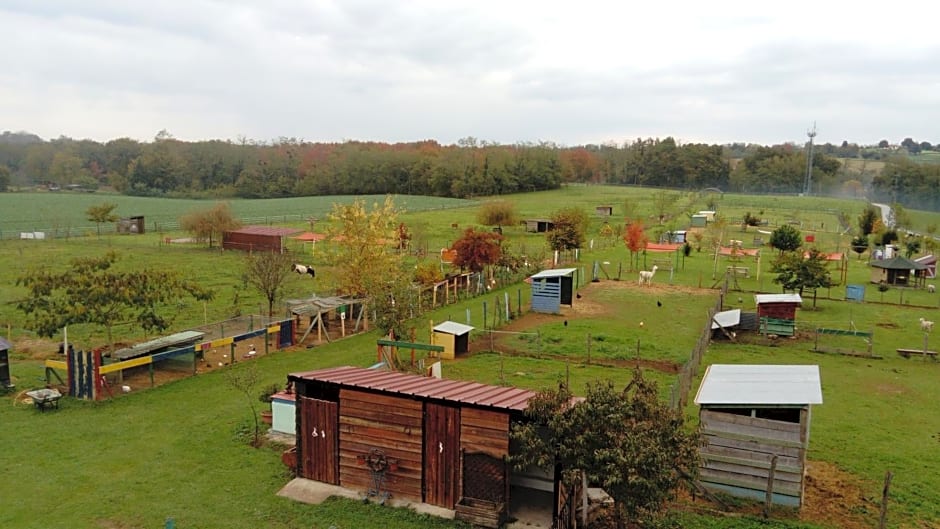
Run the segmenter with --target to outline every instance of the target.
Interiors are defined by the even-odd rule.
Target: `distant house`
[[[533,233],[541,233],[550,231],[554,229],[554,223],[549,219],[527,219],[522,221],[525,226],[525,231]]]

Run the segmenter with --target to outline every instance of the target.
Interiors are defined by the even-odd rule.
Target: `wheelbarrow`
[[[43,412],[48,408],[54,408],[58,409],[58,402],[62,395],[58,390],[51,388],[44,388],[25,392],[26,395],[32,398],[33,402],[38,409]]]

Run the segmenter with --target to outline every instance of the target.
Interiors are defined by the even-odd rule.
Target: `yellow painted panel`
[[[274,334],[280,332],[280,325],[275,325],[267,328],[267,334]]]
[[[103,366],[99,369],[99,373],[104,374],[134,367],[142,365],[146,365],[152,363],[152,356],[146,356]]]
[[[56,369],[67,370],[67,364],[65,361],[47,360],[45,362],[45,367],[50,368]]]

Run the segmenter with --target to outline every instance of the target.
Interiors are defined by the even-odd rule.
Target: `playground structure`
[[[72,397],[90,400],[101,400],[107,395],[113,397],[112,384],[116,382],[126,382],[125,376],[146,368],[151,387],[156,386],[155,371],[159,365],[175,364],[176,370],[192,376],[200,371],[200,361],[205,366],[217,365],[221,367],[236,363],[240,346],[248,346],[241,359],[247,360],[259,353],[254,345],[245,342],[254,339],[263,339],[264,345],[262,352],[268,354],[272,338],[275,349],[293,345],[293,320],[287,320],[270,322],[258,329],[251,329],[232,336],[225,336],[154,353],[148,353],[105,364],[100,350],[88,351],[67,350],[65,361],[55,360],[45,360],[45,376],[47,386],[51,386],[54,379],[67,388],[67,394]],[[224,324],[218,324],[219,332],[224,333]],[[196,332],[201,337],[208,333]],[[65,372],[64,380],[59,373]],[[179,366],[186,366],[182,371]]]

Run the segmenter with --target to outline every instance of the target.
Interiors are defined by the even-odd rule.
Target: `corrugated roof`
[[[755,302],[759,305],[765,303],[802,303],[802,299],[799,294],[793,293],[786,294],[761,294],[755,295]]]
[[[275,227],[269,226],[247,226],[234,230],[230,230],[226,233],[236,233],[262,235],[287,236],[301,231],[303,231],[295,228]]]
[[[536,392],[519,388],[487,385],[475,382],[433,378],[410,374],[386,371],[380,371],[363,368],[346,366],[292,374],[288,377],[311,381],[326,382],[349,388],[362,388],[403,395],[450,401],[506,410],[524,410],[530,398],[535,396]]]
[[[822,404],[822,397],[819,370],[818,365],[735,365],[713,364],[708,367],[702,381],[695,399],[695,404],[752,405],[795,405]]]
[[[559,269],[545,270],[531,276],[531,279],[535,279],[566,276],[576,271],[576,268],[566,268],[564,269]]]
[[[433,328],[434,331],[438,331],[458,336],[468,333],[475,328],[474,327],[450,321],[446,321],[439,324]]]
[[[726,328],[736,326],[740,323],[741,317],[741,309],[731,309],[733,310],[723,311],[716,314],[711,324],[711,329],[718,329],[719,327]]]
[[[131,347],[119,349],[112,354],[112,357],[121,360],[142,356],[153,351],[174,346],[194,343],[204,337],[205,333],[197,331],[183,331],[131,346]]]

